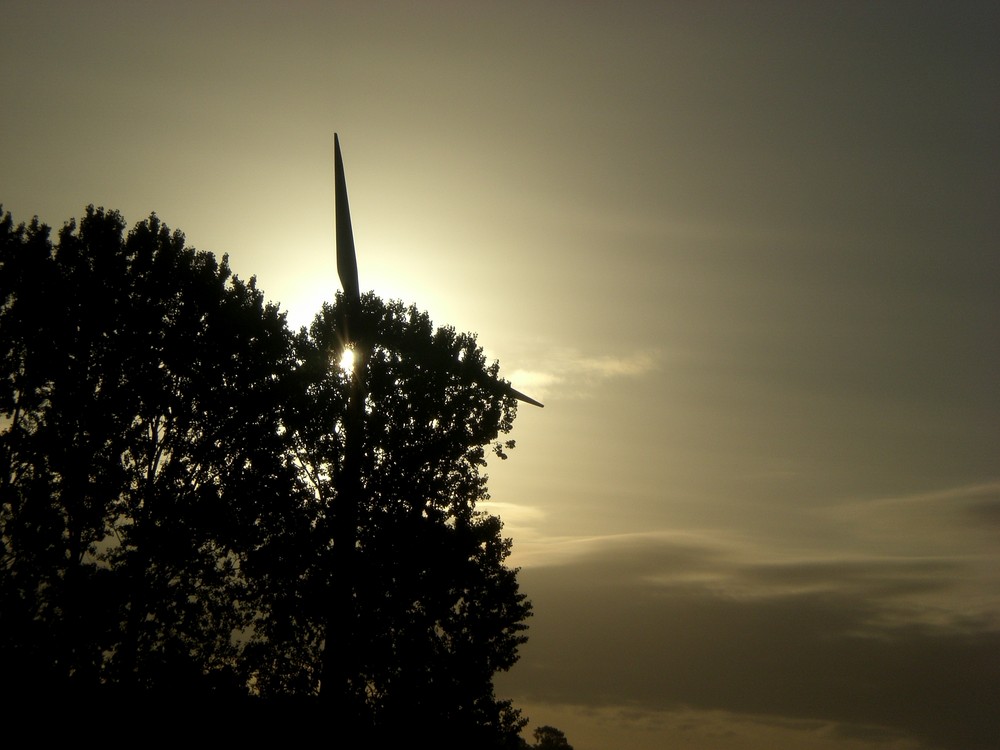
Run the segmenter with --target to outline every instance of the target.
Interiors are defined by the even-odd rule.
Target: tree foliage
[[[211,255],[192,250],[153,215],[127,232],[120,214],[90,207],[79,224],[66,223],[53,243],[49,229],[37,221],[15,227],[9,213],[0,218],[0,652],[8,680],[43,690],[125,686],[148,692],[260,696],[260,700],[322,697],[324,655],[341,648],[352,653],[354,699],[364,725],[376,733],[389,726],[424,726],[485,745],[514,741],[524,722],[515,708],[493,696],[492,675],[514,664],[530,609],[506,560],[511,550],[498,519],[475,509],[486,496],[485,451],[506,455],[516,402],[477,385],[472,373],[499,376],[471,335],[434,327],[424,313],[365,295],[359,327],[348,342],[339,298],[322,309],[310,328],[291,333],[278,309]],[[345,616],[332,593],[346,572],[337,568],[335,523],[343,477],[347,404],[352,375],[336,365],[345,346],[354,343],[368,353],[361,384],[366,395],[355,567],[350,573],[354,620],[348,632],[333,626]]]
[[[182,234],[169,232],[154,215],[126,235],[120,214],[89,208],[80,225],[64,225],[52,247],[47,229],[36,222],[15,229],[8,214],[0,228],[3,306],[0,310],[2,439],[3,643],[5,660],[30,677],[86,683],[125,683],[148,689],[236,680],[234,634],[249,626],[253,594],[243,566],[264,542],[294,483],[278,431],[282,385],[293,364],[283,318],[255,287],[232,276],[226,260],[185,248]]]
[[[474,337],[446,327],[434,329],[425,313],[367,295],[362,306],[368,364],[365,373],[366,412],[355,597],[359,602],[353,649],[358,672],[356,690],[376,726],[420,723],[460,729],[487,726],[506,732],[522,724],[509,704],[494,699],[491,677],[513,665],[531,607],[518,590],[515,571],[505,566],[511,543],[502,537],[500,519],[476,510],[476,503],[488,497],[484,469],[487,447],[503,449],[498,437],[510,430],[516,409],[513,399],[498,397],[469,381],[468,372],[474,368],[496,377],[497,365],[487,365]],[[353,375],[331,365],[351,342],[342,338],[340,299],[324,307],[311,326],[296,337],[300,401],[289,405],[287,423],[295,458],[309,482],[304,539],[292,545],[305,553],[296,574],[283,579],[299,581],[299,587],[281,587],[268,624],[281,630],[264,636],[267,643],[288,643],[289,612],[301,617],[295,637],[305,644],[292,652],[317,666],[321,636],[330,632],[329,618],[339,615],[323,608],[336,575],[331,513],[336,512],[340,471],[344,469],[347,382]],[[287,673],[272,667],[261,680],[276,680],[279,691],[305,672],[292,662]],[[306,671],[321,683],[317,667]]]
[[[573,750],[564,733],[560,730],[552,726],[545,725],[535,728],[533,734],[535,739],[535,743],[532,747],[542,750]]]

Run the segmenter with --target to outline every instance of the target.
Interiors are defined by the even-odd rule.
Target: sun
[[[353,372],[355,360],[355,353],[353,348],[348,347],[343,350],[338,364],[341,370],[348,372]]]

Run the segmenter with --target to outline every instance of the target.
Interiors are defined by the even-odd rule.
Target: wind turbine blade
[[[511,397],[531,405],[544,408],[542,403],[513,388],[509,383],[491,376],[488,372],[455,357],[420,350],[404,336],[387,331],[382,334],[381,341],[384,346],[405,356],[419,359],[429,368],[450,373],[464,383],[477,385],[494,394]]]
[[[529,404],[542,408],[544,408],[543,404],[531,398],[508,385],[506,385],[505,390],[516,399]]]
[[[360,289],[356,256],[343,161],[338,134],[335,133],[335,205],[337,268],[346,299],[349,303],[358,303],[360,299]],[[534,406],[543,407],[541,403],[518,391],[505,382],[486,377],[480,376],[474,378],[480,385]]]
[[[476,382],[485,387],[493,390],[503,395],[512,397],[523,402],[542,408],[544,408],[543,404],[531,398],[515,389],[507,383],[499,380],[495,380],[482,373],[477,373],[472,376]]]
[[[343,161],[338,136],[335,132],[335,203],[337,267],[340,280],[347,300],[356,302],[360,300],[360,290],[357,263]]]

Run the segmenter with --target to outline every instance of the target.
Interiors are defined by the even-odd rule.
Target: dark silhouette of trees
[[[356,508],[357,540],[349,589],[355,606],[346,616],[332,593],[345,581],[335,553],[338,492],[343,486],[349,373],[336,365],[347,342],[338,300],[324,307],[308,330],[290,333],[279,310],[210,254],[193,251],[153,215],[127,233],[120,214],[90,207],[81,222],[64,225],[55,243],[39,221],[15,227],[9,213],[0,217],[0,648],[5,682],[33,695],[74,697],[99,687],[106,695],[241,700],[258,719],[281,705],[313,718],[333,712],[342,732],[361,731],[380,741],[427,739],[440,746],[520,746],[521,715],[493,693],[492,676],[514,664],[531,609],[506,561],[511,549],[498,519],[475,509],[486,496],[485,451],[504,456],[517,402],[479,384],[484,374],[496,379],[499,366],[487,363],[473,336],[433,326],[425,314],[369,295],[362,298],[365,410]],[[324,691],[323,675],[335,650],[350,656],[349,696]]]
[[[533,733],[535,739],[535,743],[532,747],[538,750],[573,750],[572,745],[569,744],[565,735],[562,731],[551,726],[545,725],[536,728]]]
[[[487,446],[500,453],[514,444],[497,442],[512,427],[516,401],[499,397],[471,382],[468,372],[478,369],[496,377],[497,365],[487,365],[474,337],[448,328],[434,329],[425,313],[367,295],[362,300],[362,318],[370,348],[364,389],[367,394],[355,580],[358,622],[350,630],[357,635],[349,646],[356,671],[354,702],[373,726],[430,726],[471,733],[484,726],[503,734],[516,734],[522,723],[509,703],[496,701],[492,687],[492,675],[513,665],[531,607],[518,591],[515,572],[504,565],[511,543],[502,537],[500,519],[476,511],[475,504],[488,496],[484,468]],[[258,631],[266,644],[289,643],[289,622],[298,622],[296,659],[309,654],[309,668],[290,662],[261,671],[261,690],[287,690],[290,681],[309,673],[322,692],[320,642],[332,632],[339,612],[327,610],[338,571],[333,562],[338,487],[344,467],[347,380],[353,375],[329,364],[338,361],[345,346],[338,324],[342,299],[324,307],[308,331],[302,330],[296,340],[300,400],[288,406],[286,422],[296,460],[310,484],[303,537],[294,543],[301,569],[282,579],[298,581],[300,587],[278,586],[267,623],[281,632]]]
[[[233,277],[226,262],[188,248],[153,216],[125,235],[121,215],[90,208],[79,225],[66,224],[51,247],[48,229],[36,223],[14,229],[8,213],[0,226],[3,307],[0,311],[0,410],[5,420],[0,440],[3,559],[2,647],[5,665],[25,680],[86,685],[114,683],[145,689],[202,689],[209,685],[238,683],[235,634],[247,629],[254,616],[254,587],[243,568],[279,519],[296,478],[284,458],[279,423],[282,388],[294,365],[282,315],[249,283]]]

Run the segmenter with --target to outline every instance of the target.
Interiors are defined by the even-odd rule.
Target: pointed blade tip
[[[345,296],[355,302],[360,299],[357,262],[343,160],[338,135],[335,131],[335,225],[337,270]]]
[[[516,399],[540,408],[544,408],[544,404],[518,391],[512,387],[508,386],[510,394]]]

